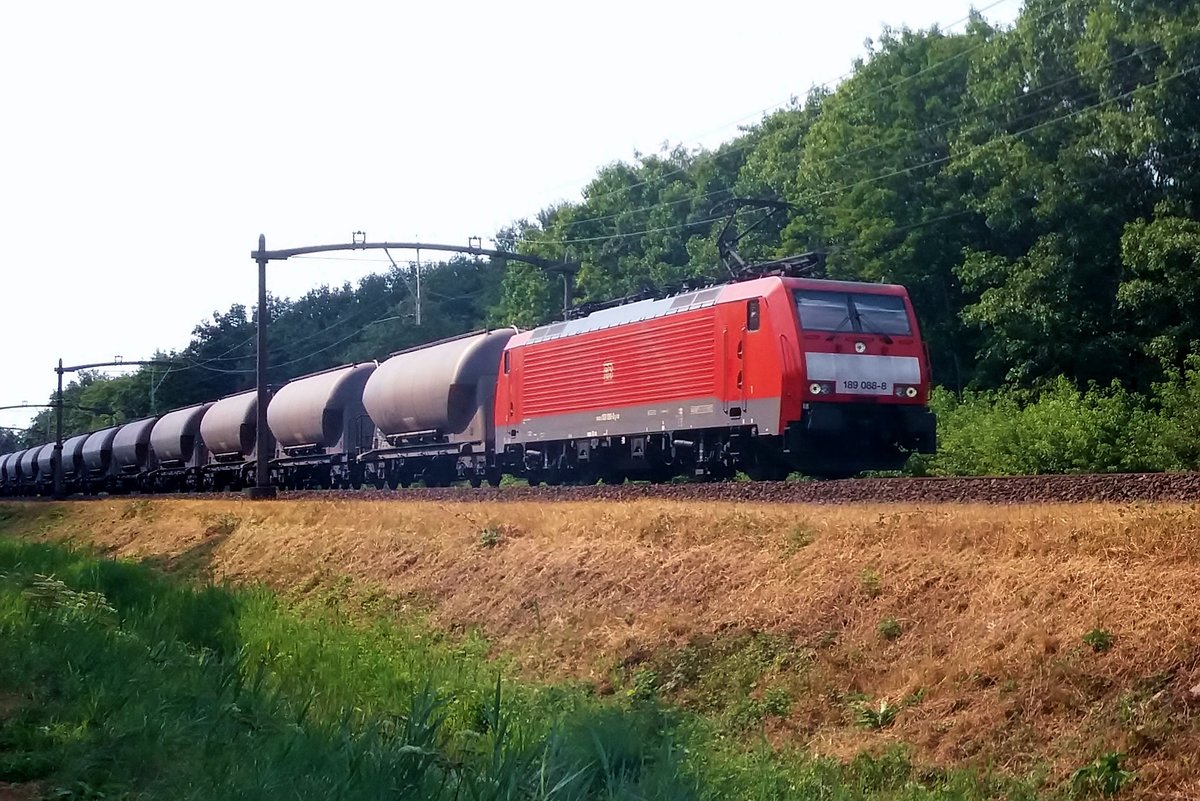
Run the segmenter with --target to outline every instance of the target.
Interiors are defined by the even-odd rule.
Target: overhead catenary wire
[[[189,370],[198,369],[221,374],[249,374],[256,371],[249,369],[225,368],[208,366],[218,361],[243,361],[253,355],[228,357],[230,353],[253,342],[254,336],[229,348],[218,356],[200,360],[178,359],[179,365],[171,368],[168,372],[180,373]],[[363,323],[356,330],[332,343],[321,347],[302,356],[272,365],[272,369],[286,367],[306,360],[329,350],[351,339],[358,334],[366,327],[391,318],[384,316]],[[354,316],[345,315],[326,327],[302,337],[289,341],[289,348],[327,333],[332,329],[348,322],[355,322]],[[462,300],[477,296],[485,290],[481,289],[474,292],[455,295],[450,295],[436,292],[430,293],[443,300]],[[392,301],[390,297],[384,296],[382,306]],[[270,355],[274,358],[284,354],[280,351]],[[387,260],[373,259],[369,261],[387,262]],[[338,257],[314,257],[336,259]],[[368,259],[356,259],[364,262]]]
[[[1200,69],[1200,64],[1193,64],[1170,75],[1147,84],[1142,84],[1127,91],[1026,128],[1003,136],[1010,137],[1023,136],[1051,125],[1067,120],[1084,113],[1130,97],[1140,91],[1152,88],[1193,73]],[[985,148],[993,144],[995,140],[990,140],[972,146],[962,153],[951,154],[850,184],[818,193],[809,199],[817,199],[900,175],[906,174],[926,167],[938,165]]]
[[[285,368],[300,363],[340,345],[361,334],[363,328],[359,328],[344,337],[301,356],[279,363],[270,365],[270,369],[275,370]],[[232,369],[208,367],[198,363],[189,366],[221,374],[254,374],[256,369]],[[363,327],[386,321],[394,317],[386,316],[367,322]]]
[[[1002,135],[1008,137],[1019,137],[1129,97],[1136,93],[1188,75],[1200,69],[1200,65],[1194,64],[1172,74],[1149,83],[1141,84],[1127,91],[1049,119],[1015,132]],[[947,162],[991,145],[994,139],[973,146],[960,153],[955,153],[823,191],[805,198],[811,201],[901,175],[908,174],[917,170]],[[543,239],[529,240],[531,244],[559,246],[620,239],[626,237],[677,230],[710,223],[723,219],[724,215],[667,226],[663,226],[591,237],[567,239]]]
[[[256,336],[252,334],[249,338],[229,348],[218,356],[206,358],[192,364],[189,368],[220,361],[241,361],[252,356],[251,354],[230,357],[229,354],[236,350],[247,346],[253,343]],[[331,329],[347,322],[353,322],[357,316],[352,313],[361,309],[353,309],[351,313],[341,317],[325,328],[315,331],[289,343],[291,345],[306,341],[321,335]],[[272,358],[281,355],[277,352],[271,354]],[[385,296],[383,299],[385,303],[389,301],[389,297]],[[302,255],[293,258],[307,258]],[[335,259],[338,257],[323,257],[326,258]],[[377,313],[382,309],[377,309],[373,313]],[[387,260],[371,260],[386,262]]]
[[[910,75],[905,76],[872,92],[852,99],[851,103],[863,102],[907,83],[940,67],[953,62],[987,44],[989,40],[986,39],[959,52],[931,64]],[[679,167],[656,176],[600,193],[588,196],[588,200],[595,200],[641,187],[687,171],[687,167]],[[1043,12],[1034,19],[1032,24],[1036,25],[1052,14],[1068,7],[1071,0],[1066,1]],[[740,145],[735,145],[721,152],[721,156],[743,151],[750,146],[748,142]],[[982,10],[986,10],[1000,4],[997,2]],[[817,83],[814,88],[826,85]],[[853,70],[843,76],[853,74]]]
[[[743,116],[737,119],[686,138],[691,139],[699,139],[741,123],[758,118],[771,112],[785,108],[793,102],[794,95],[782,101],[765,107],[758,111]],[[961,24],[970,21],[975,13],[982,14],[1012,0],[995,0],[984,7],[944,25],[935,22],[930,28],[940,31],[949,31]],[[810,85],[810,91],[823,87],[831,88],[853,74],[857,70],[851,69],[835,77]],[[593,200],[643,185],[647,182],[617,188],[591,197]],[[918,76],[914,74],[901,81],[897,85]],[[725,152],[734,152],[739,148],[733,148]],[[560,187],[578,183],[575,181],[570,184],[561,184]],[[939,65],[929,65],[934,68]],[[1039,19],[1044,18],[1044,13]]]
[[[1018,103],[1098,71],[1114,66],[1128,60],[1162,48],[1165,42],[1155,42],[1148,46],[1099,64],[1087,70],[1038,87],[1030,91],[986,105],[932,126],[918,129],[901,129],[897,132],[917,135],[926,135],[963,122],[1010,103]],[[725,187],[701,195],[689,196],[670,201],[664,201],[597,217],[589,217],[570,220],[564,224],[564,229],[587,223],[596,223],[649,211],[664,209],[726,194],[732,196],[733,188]],[[817,160],[809,163],[809,167],[819,167],[832,164],[840,164],[853,157],[869,153],[891,146],[891,142],[878,142],[874,144],[838,154],[830,158]],[[1006,121],[1007,125],[1017,124],[1048,111],[1048,107],[1042,107]],[[1067,102],[1076,102],[1092,96],[1088,94],[1070,98]],[[1055,103],[1062,102],[1056,98]]]
[[[887,236],[892,236],[964,216],[975,215],[983,216],[984,212],[976,208],[965,208],[953,212],[906,225],[893,227],[887,231]],[[1146,169],[1146,165],[1141,163],[1133,163],[1120,168],[1114,172],[1105,174],[1088,180],[1072,180],[1060,185],[1063,186],[1077,188],[1094,186],[1111,180],[1115,176]],[[1200,151],[1189,151],[1157,161],[1155,167],[1188,159],[1200,159]],[[1035,190],[1021,195],[1007,196],[1011,200],[1026,200],[1035,199],[1042,190]]]

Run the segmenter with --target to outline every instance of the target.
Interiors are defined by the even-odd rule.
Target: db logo
[[[612,381],[614,377],[614,363],[611,361],[605,361],[602,366],[602,376],[604,381]]]

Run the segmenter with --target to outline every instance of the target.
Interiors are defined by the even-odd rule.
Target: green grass
[[[670,709],[657,699],[661,683],[681,678],[640,672],[633,692],[600,700],[585,686],[523,684],[506,678],[505,665],[487,659],[488,644],[476,636],[448,637],[419,622],[380,620],[367,624],[344,619],[334,608],[290,606],[264,590],[189,585],[142,564],[103,560],[78,550],[0,539],[0,782],[37,782],[40,793],[51,798],[592,799],[930,799],[1035,798],[1032,786],[977,773],[943,773],[917,770],[900,749],[846,764],[732,739],[703,717]],[[727,688],[746,686],[752,672],[792,659],[781,643],[763,640],[741,657],[726,654],[728,664],[746,664]],[[759,710],[742,710],[752,720],[788,712],[789,696],[779,691],[761,694]]]

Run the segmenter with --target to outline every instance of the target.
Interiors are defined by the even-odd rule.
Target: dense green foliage
[[[46,798],[188,798],[627,799],[929,799],[1034,798],[1030,785],[977,774],[916,770],[899,751],[842,764],[793,752],[779,754],[764,746],[750,750],[718,740],[704,722],[671,712],[645,696],[600,701],[580,687],[521,685],[498,678],[502,667],[485,660],[486,644],[477,639],[453,640],[415,624],[350,623],[331,609],[292,610],[264,591],[190,588],[141,565],[101,560],[62,547],[0,540],[0,782],[39,781]],[[0,520],[18,511],[0,506]]]
[[[1200,464],[1200,366],[1193,362],[1190,369],[1156,385],[1149,394],[1136,394],[1117,383],[1080,390],[1062,377],[1037,393],[992,391],[968,392],[959,397],[943,389],[936,392],[931,404],[939,416],[939,449],[935,457],[915,457],[910,467],[914,472],[937,475],[1020,475],[1064,473],[1166,471],[1193,469]]]
[[[553,206],[496,234],[500,248],[581,261],[576,300],[599,301],[722,277],[714,242],[732,197],[767,197],[791,203],[791,211],[754,230],[739,246],[747,258],[775,257],[813,248],[827,250],[833,277],[902,283],[910,289],[932,357],[935,379],[956,393],[971,389],[963,408],[994,411],[996,429],[1044,389],[1049,405],[1073,387],[1121,385],[1104,403],[1155,406],[1151,388],[1179,372],[1200,347],[1200,5],[1169,0],[1029,0],[1012,28],[998,29],[976,17],[963,32],[886,30],[845,80],[771,114],[712,152],[672,148],[602,167],[577,201]],[[490,324],[530,326],[549,320],[560,307],[561,280],[528,265],[457,261],[428,272],[426,326],[412,326],[410,295],[398,272],[365,280],[358,288],[319,289],[294,302],[276,301],[272,356],[276,380]],[[178,369],[146,370],[115,382],[84,375],[68,392],[70,402],[113,409],[111,418],[72,411],[68,428],[73,431],[215,397],[249,386],[253,339],[245,308],[235,307],[199,325]],[[1099,460],[1106,465],[1196,465],[1147,451]],[[1023,461],[1045,471],[1080,464],[1077,458]],[[966,413],[956,406],[942,440],[953,443]]]

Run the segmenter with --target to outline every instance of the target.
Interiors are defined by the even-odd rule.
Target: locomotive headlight
[[[833,382],[812,382],[809,387],[810,393],[814,395],[830,395],[834,393],[835,386]]]
[[[906,397],[910,398],[915,398],[918,393],[918,389],[914,386],[910,386],[906,388],[905,393]]]
[[[811,394],[818,395],[822,394],[822,388],[820,383],[814,382],[810,384],[809,390]]]

